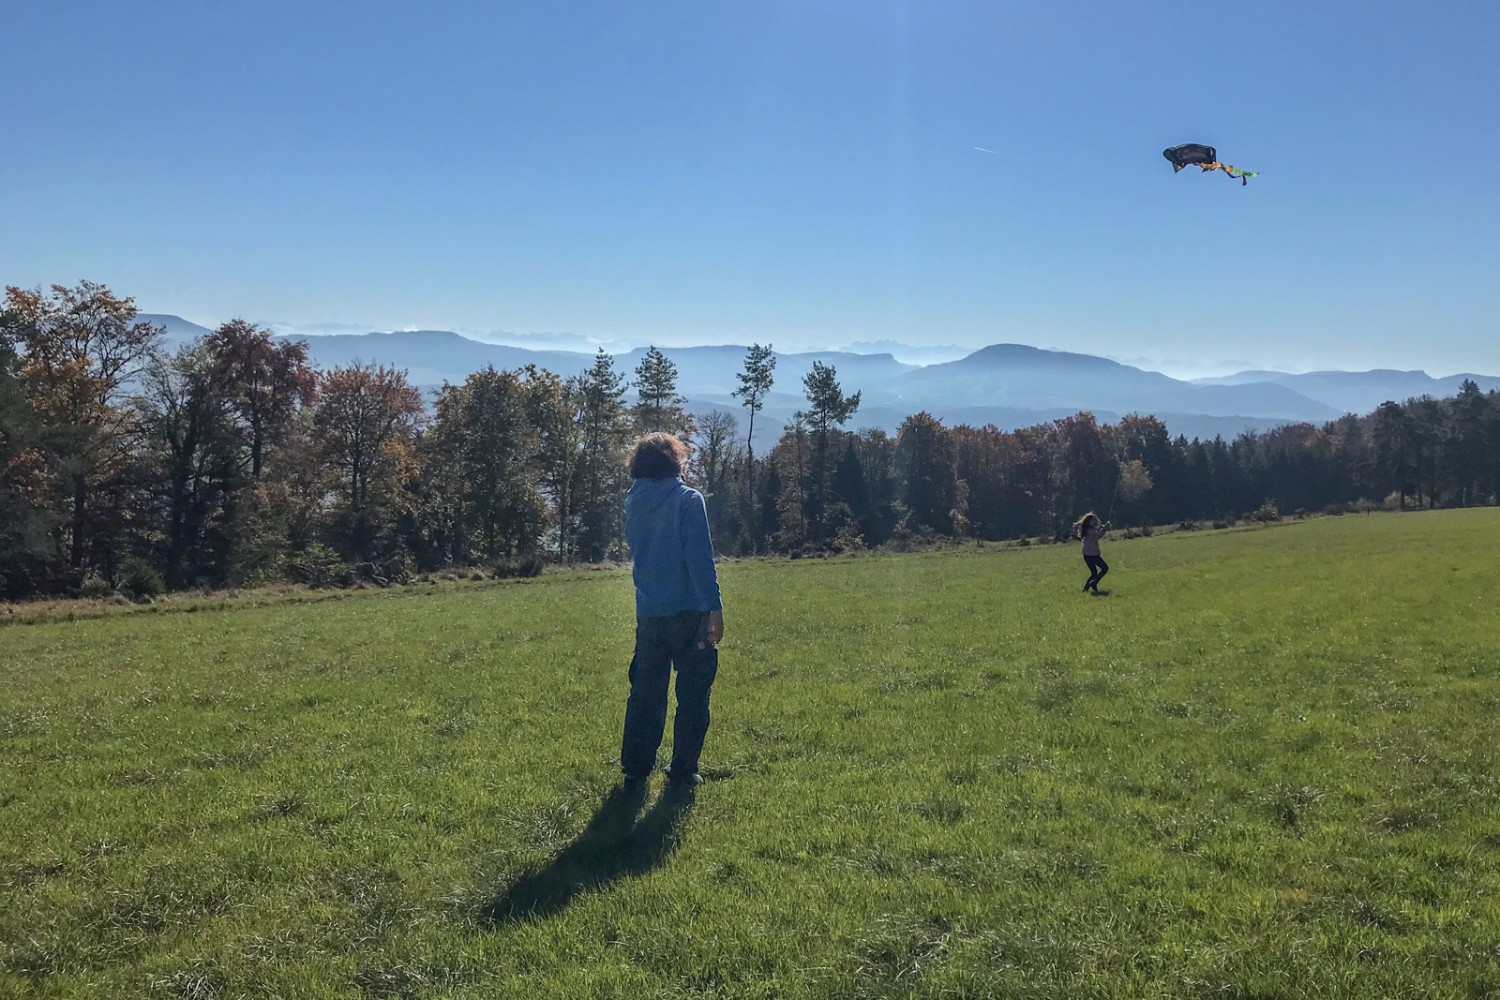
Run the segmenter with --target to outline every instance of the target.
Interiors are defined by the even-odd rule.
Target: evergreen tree
[[[852,526],[849,533],[864,540],[871,520],[870,498],[866,486],[865,471],[860,456],[859,442],[856,436],[849,435],[833,476],[832,488],[834,493],[848,508]]]
[[[829,452],[831,437],[858,410],[861,394],[857,391],[851,396],[844,396],[833,367],[814,360],[812,369],[803,381],[809,408],[797,413],[798,420],[806,424],[812,440],[811,487],[807,492],[812,503],[809,533],[816,541],[826,538],[830,527],[828,505],[830,461]]]
[[[538,435],[537,461],[540,487],[550,506],[552,541],[559,561],[568,561],[572,554],[569,547],[576,534],[576,524],[574,490],[579,459],[579,428],[573,417],[570,385],[551,371],[527,366],[527,377],[529,418]]]
[[[752,344],[748,349],[742,370],[735,375],[740,385],[730,394],[741,400],[741,404],[749,410],[745,457],[746,510],[753,510],[755,506],[755,471],[753,441],[755,417],[763,407],[765,399],[774,383],[773,373],[777,362],[771,345]]]
[[[1449,439],[1452,460],[1447,463],[1452,472],[1454,500],[1459,506],[1470,506],[1480,502],[1483,495],[1487,492],[1485,484],[1489,480],[1487,465],[1493,458],[1486,446],[1486,421],[1490,403],[1473,380],[1465,379],[1461,384],[1458,394],[1449,404],[1451,431]]]
[[[656,348],[651,345],[635,370],[634,386],[639,397],[635,412],[637,428],[643,433],[662,431],[680,436],[691,431],[691,421],[681,408],[686,399],[676,392],[678,374],[675,364]]]
[[[542,492],[541,435],[533,419],[527,371],[499,371],[488,365],[457,386],[446,385],[436,403],[435,418],[428,436],[435,442],[431,452],[437,460],[450,463],[450,474],[441,479],[457,491],[457,496],[444,507],[458,515],[453,535],[461,562],[476,554],[488,560],[538,552],[546,525],[546,503]]]
[[[614,371],[612,357],[600,348],[591,369],[570,381],[574,418],[579,428],[574,511],[577,521],[575,545],[570,548],[586,561],[601,562],[618,549],[623,537],[623,514],[621,498],[627,484],[623,466],[631,435],[630,417],[624,403],[626,379]]]
[[[945,535],[956,535],[960,524],[966,522],[967,514],[961,507],[961,486],[957,471],[957,456],[952,439],[939,420],[928,413],[922,412],[904,419],[897,436],[896,453],[902,487],[901,498],[907,510],[908,526],[914,530],[930,530]]]
[[[1399,499],[1399,509],[1405,509],[1407,496],[1413,491],[1416,477],[1415,442],[1411,422],[1403,407],[1392,401],[1386,401],[1376,410],[1373,419],[1372,436],[1374,442],[1376,481],[1382,491],[1396,492]]]

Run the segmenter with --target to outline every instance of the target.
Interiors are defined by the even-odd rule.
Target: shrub
[[[1282,518],[1275,500],[1267,498],[1262,504],[1251,516],[1255,521],[1266,522],[1278,521]]]
[[[379,566],[380,574],[393,584],[404,584],[412,581],[417,569],[415,561],[407,554],[403,553],[390,558]]]
[[[288,562],[288,574],[292,580],[316,588],[330,587],[343,585],[350,576],[349,565],[332,549],[322,544],[313,544],[291,558]]]
[[[867,548],[863,536],[854,525],[847,523],[840,527],[835,537],[829,544],[830,550],[835,554],[842,554],[848,552],[861,552]]]
[[[119,589],[127,596],[137,601],[148,601],[165,593],[167,588],[161,574],[150,564],[138,558],[133,558],[126,561],[120,582]]]
[[[113,587],[106,578],[91,570],[84,575],[79,587],[79,596],[87,599],[104,600],[116,593]]]
[[[1215,529],[1226,529],[1231,526],[1229,521],[1222,519],[1215,519],[1212,523],[1212,527]]]
[[[544,567],[544,561],[541,555],[533,553],[529,555],[522,555],[507,557],[496,562],[493,568],[493,574],[495,578],[528,578],[540,576]]]

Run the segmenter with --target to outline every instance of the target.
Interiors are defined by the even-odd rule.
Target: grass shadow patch
[[[947,826],[955,825],[961,821],[965,812],[965,805],[956,795],[936,795],[916,804],[916,812],[925,819]]]
[[[1321,790],[1307,786],[1293,786],[1285,784],[1275,784],[1260,796],[1258,800],[1274,821],[1289,831],[1297,831],[1308,814],[1322,799],[1324,794]]]
[[[1044,711],[1066,710],[1076,701],[1089,697],[1103,697],[1111,694],[1110,684],[1100,679],[1081,680],[1068,677],[1054,677],[1045,680],[1037,694],[1035,701],[1037,707]]]
[[[687,786],[668,785],[649,811],[636,820],[648,792],[645,781],[624,782],[609,792],[586,827],[543,868],[525,873],[480,907],[478,922],[482,928],[491,929],[515,922],[544,920],[562,911],[579,895],[629,877],[640,877],[663,864],[680,843],[681,825],[695,803],[694,789]]]
[[[960,937],[960,931],[946,918],[937,914],[923,915],[895,914],[881,917],[861,941],[859,961],[854,971],[859,995],[887,997],[913,994],[927,976],[943,962]]]
[[[880,690],[885,693],[913,691],[940,691],[952,689],[958,681],[950,672],[913,672],[888,681],[881,685]]]

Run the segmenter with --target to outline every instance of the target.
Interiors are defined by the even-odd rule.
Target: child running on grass
[[[1082,540],[1082,552],[1084,560],[1090,571],[1090,576],[1083,586],[1083,591],[1098,594],[1098,583],[1110,569],[1100,553],[1099,541],[1109,527],[1109,522],[1102,522],[1092,510],[1082,516],[1073,526],[1074,537]]]

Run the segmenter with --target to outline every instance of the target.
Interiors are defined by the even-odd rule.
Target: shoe
[[[649,779],[649,773],[633,774],[635,773],[623,772],[623,780],[627,785],[647,782]]]
[[[688,787],[697,787],[703,783],[703,778],[697,771],[685,772],[676,772],[669,770],[667,774],[667,781],[673,784]]]

